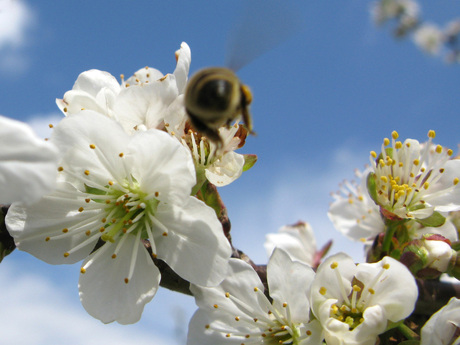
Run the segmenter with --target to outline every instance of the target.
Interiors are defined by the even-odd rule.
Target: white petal
[[[142,243],[134,235],[128,237],[122,246],[115,259],[111,258],[116,244],[107,243],[85,260],[83,267],[92,260],[85,273],[80,276],[79,286],[81,303],[89,314],[105,323],[116,321],[122,324],[129,324],[137,322],[140,318],[145,305],[152,299],[158,288],[160,280],[160,274]],[[138,251],[133,274],[129,282],[124,283],[129,274],[132,257],[133,246],[137,246]],[[93,260],[100,250],[105,251]],[[104,248],[107,244],[110,248]]]
[[[168,75],[163,79],[157,80],[147,84],[141,85],[134,85],[124,89],[120,93],[117,98],[114,107],[114,111],[117,115],[118,119],[128,133],[134,132],[134,128],[139,125],[143,124],[150,128],[162,127],[166,110],[171,103],[177,98],[178,92],[174,76]]]
[[[6,217],[6,224],[9,232],[14,238],[18,249],[25,251],[50,264],[69,264],[77,262],[86,257],[94,247],[97,241],[97,237],[76,251],[71,253],[67,258],[63,255],[84,241],[88,240],[88,236],[85,234],[86,230],[101,224],[98,215],[101,210],[86,210],[82,212],[78,212],[79,207],[86,205],[82,195],[69,184],[61,182],[54,193],[45,197],[38,202],[30,206],[24,206],[16,202],[10,207]],[[67,234],[62,233],[65,228],[69,229]],[[52,237],[61,235],[57,240]],[[46,241],[47,236],[51,239]]]
[[[448,218],[445,223],[442,226],[438,227],[422,227],[415,233],[418,235],[414,235],[413,238],[417,238],[421,237],[426,234],[439,234],[453,242],[457,241],[458,239],[458,233],[456,228],[452,222]]]
[[[227,333],[254,334],[260,335],[261,327],[263,328],[266,324],[260,324],[253,322],[253,318],[258,318],[262,319],[266,317],[268,311],[265,304],[263,307],[260,305],[254,287],[263,292],[264,287],[257,274],[250,265],[238,259],[230,259],[227,278],[223,280],[219,286],[210,288],[201,287],[191,284],[191,290],[195,297],[197,304],[200,308],[193,317],[189,325],[188,344],[220,344],[225,338],[225,343],[241,345],[242,341],[241,337],[238,337],[233,334],[230,338],[225,337]],[[207,329],[205,325],[211,325]],[[234,318],[238,316],[239,320]]]
[[[229,259],[229,265],[227,275],[220,285],[213,287],[202,287],[191,284],[191,290],[195,298],[196,304],[203,309],[209,309],[220,316],[226,314],[234,318],[235,316],[244,314],[251,318],[267,313],[266,308],[260,306],[254,292],[254,287],[263,291],[264,287],[257,274],[251,266],[239,259]],[[232,299],[225,296],[227,292],[232,296],[243,302],[242,304],[235,303]],[[247,309],[242,308],[242,305],[248,306],[254,311],[249,315]],[[215,304],[219,305],[216,313],[215,308]]]
[[[429,194],[427,193],[424,198],[430,205],[435,206],[435,210],[441,212],[446,212],[455,211],[460,209],[460,183],[457,183],[454,187],[453,182],[455,178],[460,178],[460,160],[456,159],[450,160],[444,165],[444,172],[438,182],[434,185],[429,187]]]
[[[159,193],[158,199],[162,201],[179,205],[189,197],[192,188],[196,182],[196,175],[192,159],[186,148],[168,134],[162,131],[153,129],[148,131],[135,133],[130,142],[127,151],[126,158],[127,166],[131,167],[131,173],[138,181],[143,192],[150,194]]]
[[[356,199],[351,203],[349,203],[348,199],[343,198],[335,201],[331,205],[328,214],[329,219],[333,222],[335,228],[351,239],[356,241],[373,237],[374,237],[385,230],[384,224],[380,216],[378,208],[376,205],[370,206],[364,202],[357,201]]]
[[[121,88],[117,80],[110,73],[103,71],[94,69],[83,72],[79,75],[73,87],[73,90],[81,90],[96,98],[101,89],[107,88],[115,94],[119,93]]]
[[[155,242],[158,252],[158,258],[163,260],[180,276],[194,284],[205,286],[214,286],[220,283],[227,273],[228,263],[231,253],[230,245],[223,233],[222,226],[215,214],[214,210],[195,198],[190,196],[186,202],[180,207],[170,204],[166,205],[160,204],[155,216],[168,228],[168,235],[163,237],[160,232],[155,238]]]
[[[316,250],[316,239],[315,239],[312,227],[308,223],[300,222],[294,225],[284,226],[279,229],[278,233],[271,234],[267,234],[264,246],[269,257],[275,248],[276,247],[281,248],[286,251],[292,260],[299,261],[312,267]]]
[[[290,309],[290,312],[293,322],[306,322],[309,320],[310,306],[309,297],[311,284],[316,274],[311,267],[299,262],[293,262],[290,258],[288,254],[281,249],[277,248],[273,253],[268,263],[267,269],[267,273],[270,295],[273,299],[273,303],[278,310],[283,310],[282,303],[287,303]]]
[[[357,269],[356,266],[351,257],[343,253],[338,253],[326,259],[318,268],[314,282],[312,283],[311,292],[311,296],[312,310],[319,319],[318,313],[322,303],[327,300],[334,299],[342,301],[342,290],[340,285],[343,285],[344,289],[344,293],[347,297],[350,293],[352,288],[351,283]],[[339,270],[341,278],[342,284],[339,284],[338,276],[334,270]],[[338,263],[338,267],[334,269],[331,268],[331,264],[335,262]],[[321,294],[320,291],[322,287],[326,288],[327,290],[325,294]]]
[[[364,263],[359,264],[357,269],[356,278],[362,282],[367,288],[381,269],[382,265],[389,264],[389,268],[385,270],[385,272],[374,287],[375,293],[372,295],[371,304],[377,304],[381,306],[385,309],[386,317],[391,321],[396,322],[409,316],[413,311],[418,295],[418,290],[415,280],[410,272],[405,265],[394,259],[387,256],[380,261],[372,264]]]
[[[91,175],[91,180],[97,180],[101,185],[106,185],[109,180],[126,178],[126,170],[122,160],[119,156],[120,153],[126,153],[126,147],[130,139],[130,137],[117,122],[105,116],[93,111],[84,111],[67,117],[60,122],[54,130],[51,139],[60,149],[64,156],[62,164],[64,168],[77,176],[82,176],[87,169]],[[90,149],[91,144],[95,145],[96,149]]]
[[[460,327],[460,300],[454,297],[452,297],[447,304],[434,314],[430,318],[423,327],[421,331],[421,345],[446,344],[451,344],[450,342],[457,328]],[[460,336],[455,340],[454,344],[458,344],[460,341]]]
[[[184,92],[187,81],[190,66],[191,62],[191,51],[187,43],[183,42],[182,41],[180,49],[176,54],[178,54],[178,58],[176,68],[174,72],[174,75],[176,79],[177,87],[180,95]]]
[[[54,189],[56,180],[58,153],[57,148],[51,143],[37,137],[31,128],[27,124],[0,116],[0,147],[2,148],[0,154],[0,203],[7,204],[17,201],[21,201],[30,204],[36,201]]]
[[[208,181],[217,186],[221,187],[229,184],[241,176],[243,170],[244,162],[244,158],[243,156],[232,151],[233,152],[228,152],[222,156],[222,158],[214,163],[209,167],[205,170],[205,174]]]

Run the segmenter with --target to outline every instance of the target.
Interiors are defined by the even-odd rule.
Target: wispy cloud
[[[28,42],[28,34],[35,25],[37,21],[36,15],[32,10],[24,1],[18,0],[0,0],[0,71],[6,74],[16,75],[25,71],[29,65],[29,59],[24,53],[24,48]]]
[[[2,263],[0,274],[1,287],[0,292],[0,304],[1,308],[0,319],[2,344],[27,345],[31,344],[38,345],[59,344],[96,345],[100,344],[123,345],[129,344],[146,345],[154,344],[163,345],[174,343],[174,339],[168,338],[162,339],[148,329],[132,326],[124,326],[116,324],[105,325],[87,315],[81,306],[77,305],[69,300],[69,292],[65,290],[65,286],[57,284],[45,276],[32,273],[24,267],[13,260],[7,260]]]

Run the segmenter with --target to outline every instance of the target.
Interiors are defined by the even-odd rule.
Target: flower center
[[[204,325],[206,329],[210,329],[216,332],[223,333],[228,338],[234,338],[240,340],[242,345],[257,344],[266,343],[275,344],[296,345],[300,344],[300,341],[312,335],[313,331],[308,324],[297,324],[291,321],[290,309],[288,303],[283,303],[281,310],[276,309],[260,289],[255,286],[254,291],[257,301],[263,309],[267,310],[267,314],[262,314],[251,305],[227,292],[225,293],[225,297],[231,300],[236,307],[241,311],[241,315],[235,315],[234,319],[237,323],[241,324],[241,328],[246,330],[246,332],[238,332],[238,325],[233,325],[231,333],[222,328],[220,323]],[[221,308],[218,304],[214,304],[215,309]],[[247,332],[248,328],[251,331]]]
[[[82,173],[76,173],[61,167],[57,170],[68,180],[77,181],[76,185],[81,186],[77,197],[81,204],[77,211],[87,215],[67,228],[62,229],[62,233],[46,237],[45,241],[50,242],[66,237],[78,238],[77,244],[64,253],[64,257],[68,257],[79,250],[99,241],[97,251],[81,270],[84,274],[88,268],[97,256],[101,255],[108,250],[112,251],[111,259],[115,259],[129,236],[136,236],[136,243],[142,240],[149,240],[153,257],[156,257],[156,248],[154,240],[153,231],[159,232],[164,236],[168,236],[168,230],[155,215],[159,204],[160,192],[146,193],[141,190],[140,183],[130,174],[130,167],[126,166],[123,152],[118,155],[121,162],[120,166],[116,169],[98,148],[93,144],[89,144],[90,148],[95,151],[100,162],[107,170],[112,172],[113,180],[107,181],[96,173],[86,170]],[[137,258],[137,245],[132,252],[129,272],[124,282],[128,283],[132,276]],[[75,202],[75,192],[62,191],[62,198]],[[101,247],[100,240],[105,242]]]
[[[428,134],[429,141],[423,145],[422,149],[417,157],[414,157],[415,149],[411,147],[411,140],[404,143],[395,140],[400,136],[395,130],[392,134],[391,147],[389,138],[385,138],[382,147],[381,154],[378,158],[374,151],[371,152],[371,163],[374,167],[376,188],[376,196],[380,205],[391,211],[396,211],[399,209],[405,209],[406,211],[397,213],[400,216],[406,216],[411,217],[410,212],[421,208],[425,208],[425,201],[423,198],[430,186],[438,181],[444,171],[442,167],[452,154],[452,150],[448,150],[439,145],[436,146],[432,144],[432,140],[435,136],[435,132],[431,130]]]
[[[334,318],[348,325],[350,331],[351,331],[364,321],[363,314],[366,308],[371,305],[372,297],[375,293],[377,284],[384,273],[391,266],[388,264],[383,264],[381,268],[367,286],[356,278],[353,278],[353,285],[351,291],[348,295],[343,284],[344,279],[342,277],[338,268],[340,263],[334,261],[330,266],[336,274],[337,282],[341,292],[341,298],[337,298],[340,302],[333,304],[330,309],[330,317]],[[322,295],[326,294],[327,290],[324,286],[319,290]]]

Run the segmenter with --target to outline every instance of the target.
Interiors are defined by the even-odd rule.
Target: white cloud
[[[72,302],[71,293],[77,291],[68,291],[65,283],[57,284],[44,275],[38,275],[10,258],[2,263],[0,274],[1,285],[0,290],[0,319],[2,344],[21,345],[46,345],[50,344],[87,345],[97,345],[101,344],[122,345],[132,344],[143,345],[164,345],[174,343],[174,339],[168,338],[162,339],[150,329],[134,326],[124,326],[116,324],[105,325],[87,315],[82,307]]]
[[[36,16],[23,0],[0,0],[0,70],[5,73],[10,73],[15,75],[26,70],[29,65],[29,58],[23,53],[22,48],[28,43],[28,32],[35,24],[36,20]]]

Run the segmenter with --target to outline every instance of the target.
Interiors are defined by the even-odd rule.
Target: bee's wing
[[[251,61],[289,38],[289,37],[302,29],[304,25],[304,19],[301,13],[295,5],[294,1],[284,0],[247,0],[241,11],[241,17],[237,22],[234,28],[230,31],[230,35],[227,41],[226,61],[225,65],[232,70],[237,71]]]

